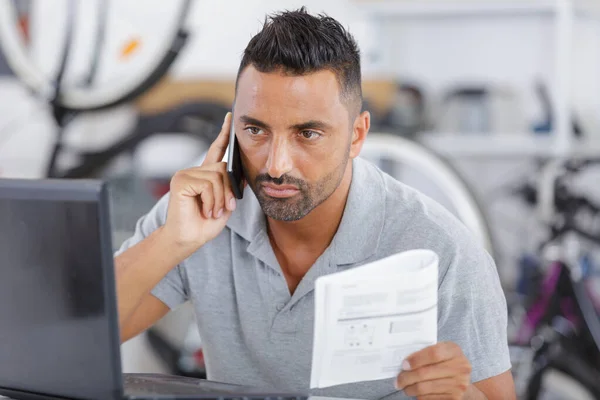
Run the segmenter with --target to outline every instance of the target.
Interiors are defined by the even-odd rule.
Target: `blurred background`
[[[341,21],[351,32],[361,47],[365,109],[372,112],[373,126],[363,154],[393,176],[439,201],[470,227],[494,257],[507,296],[510,315],[509,333],[519,391],[524,394],[538,378],[551,398],[600,398],[590,387],[600,371],[596,261],[600,240],[600,170],[596,165],[600,159],[600,1],[550,0],[237,0],[116,1],[112,0],[0,0],[0,178],[103,178],[111,183],[114,248],[132,233],[136,221],[167,191],[170,178],[176,170],[200,163],[233,100],[235,77],[244,47],[261,26],[267,13],[306,6],[311,13],[325,13]],[[123,365],[125,372],[164,372],[203,377],[202,343],[196,332],[190,307],[185,305],[144,334],[123,345]],[[540,361],[556,346],[585,366],[582,373]],[[574,300],[573,310],[561,306],[565,298]],[[531,310],[544,306],[542,315]]]

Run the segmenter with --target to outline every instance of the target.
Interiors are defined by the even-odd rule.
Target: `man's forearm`
[[[164,236],[161,227],[139,243],[115,258],[115,269],[119,316],[119,323],[122,328],[143,300],[165,275],[185,258],[184,252],[177,251],[177,246],[171,244]]]

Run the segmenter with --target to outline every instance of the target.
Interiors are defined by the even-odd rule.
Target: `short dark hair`
[[[362,106],[360,52],[356,42],[350,33],[335,19],[325,14],[314,16],[307,12],[306,6],[297,10],[280,12],[266,17],[261,31],[252,38],[244,51],[236,79],[236,86],[242,71],[250,64],[260,72],[267,73],[279,70],[292,75],[302,75],[321,70],[330,70],[336,75],[340,88],[342,99],[347,106],[355,106],[359,113]]]

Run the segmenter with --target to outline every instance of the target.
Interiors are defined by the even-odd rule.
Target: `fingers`
[[[215,140],[211,145],[204,160],[203,165],[206,165],[220,162],[222,161],[229,143],[229,138],[232,122],[232,116],[231,112],[228,112],[225,117],[221,130],[218,136]]]
[[[452,378],[447,378],[436,380],[419,382],[404,388],[404,392],[407,396],[416,397],[419,399],[423,396],[440,395],[446,395],[446,399],[450,395],[458,395],[465,392],[467,390],[468,384],[458,383]]]
[[[398,376],[396,384],[398,389],[403,389],[416,383],[421,382],[454,377],[464,372],[461,367],[457,362],[448,361],[442,363],[425,366],[414,370],[406,371],[401,372]]]
[[[206,172],[202,171],[202,176],[211,182],[212,190],[204,192],[201,198],[203,202],[203,209],[207,209],[215,218],[220,218],[223,214],[225,205],[224,200],[224,190],[223,179],[220,173],[216,172]]]
[[[233,192],[228,174],[226,172],[226,164],[223,162],[206,167],[203,167],[202,170],[207,171],[213,171],[218,174],[214,178],[219,180],[216,190],[219,192],[218,197],[215,201],[215,212],[218,213],[221,209],[231,211],[235,210],[236,204],[235,196]],[[191,173],[200,169],[194,168]],[[217,207],[221,207],[218,210]]]
[[[203,216],[207,219],[213,217],[217,218],[217,212],[214,212],[213,209],[215,204],[214,195],[213,196],[214,190],[212,181],[208,180],[202,180],[202,186],[203,190],[201,191],[200,196],[201,201],[199,205],[200,205],[202,212]]]
[[[230,211],[234,211],[236,207],[236,199],[232,189],[232,185],[228,175],[225,171],[222,175],[224,188],[224,205],[226,209]]]
[[[457,344],[448,342],[442,342],[413,354],[406,359],[407,365],[403,365],[403,370],[398,376],[396,382],[397,389],[402,390],[409,396],[414,396],[418,399],[435,399],[437,395],[443,394],[447,398],[457,399],[462,398],[470,384],[471,364]]]
[[[176,173],[172,181],[172,192],[180,194],[186,197],[199,197],[202,215],[206,218],[220,218],[227,211],[233,211],[236,207],[234,195],[231,188],[227,174],[225,172],[225,163],[219,163],[208,167],[198,167],[180,171]]]
[[[206,218],[210,218],[217,215],[214,208],[218,206],[215,202],[215,184],[218,179],[213,171],[199,171],[184,170],[176,172],[171,182],[171,194],[178,195],[189,198],[201,198],[201,209],[202,215]]]
[[[412,370],[417,369],[423,366],[442,362],[457,357],[462,356],[462,351],[458,345],[452,342],[441,342],[431,346],[430,346],[407,357],[405,361],[408,363],[408,369]]]

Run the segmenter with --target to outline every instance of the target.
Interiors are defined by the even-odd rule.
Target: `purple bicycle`
[[[523,385],[523,399],[600,399],[600,298],[595,294],[593,285],[594,271],[593,251],[600,249],[600,207],[587,197],[576,194],[570,187],[572,176],[600,160],[570,161],[556,169],[551,181],[551,191],[528,184],[523,186],[517,191],[531,206],[539,206],[545,195],[551,194],[551,215],[546,219],[549,229],[549,236],[540,246],[536,254],[524,256],[521,262],[521,275],[518,288],[524,299],[520,321],[511,339],[511,347],[529,349],[532,353],[531,368]]]

